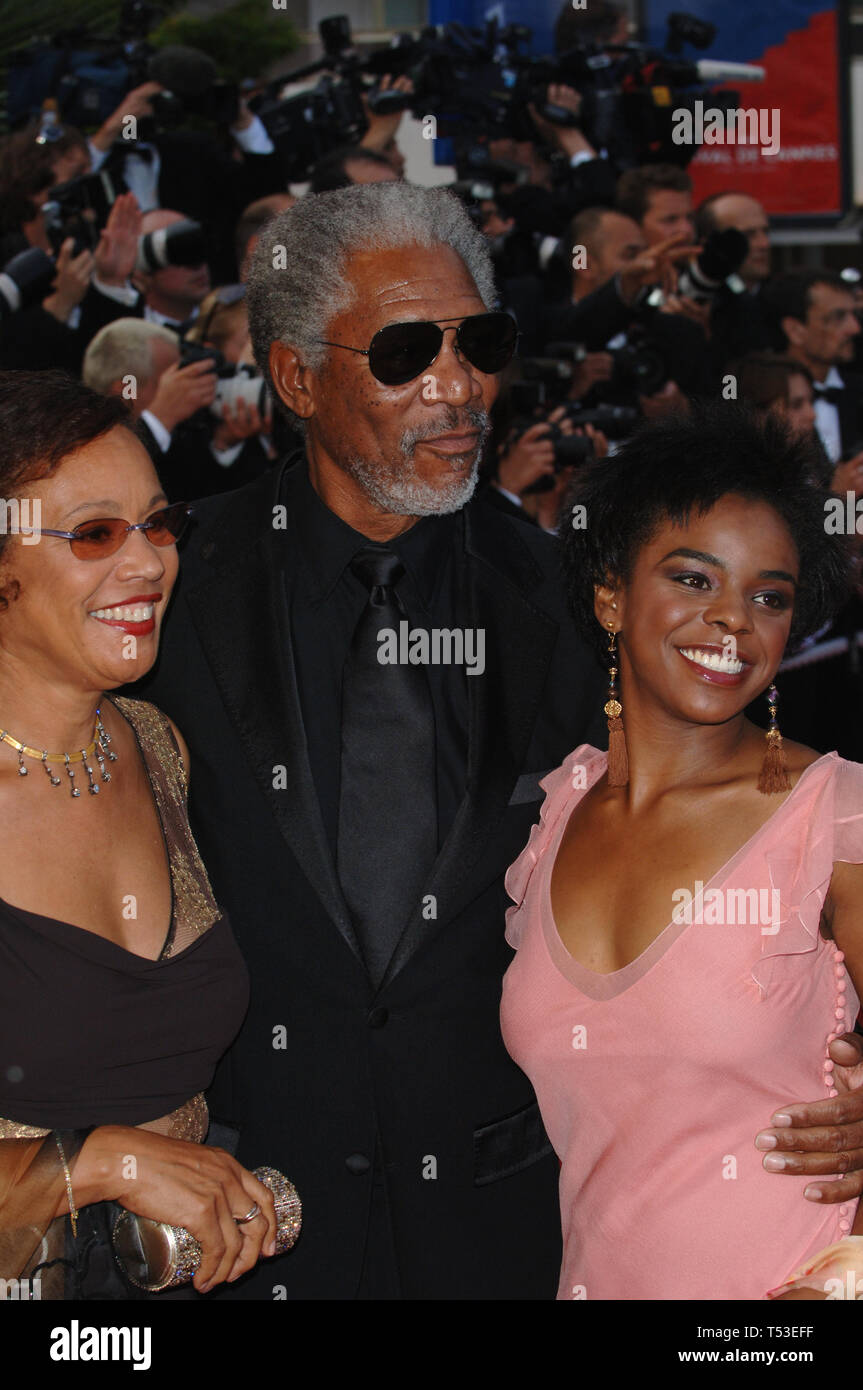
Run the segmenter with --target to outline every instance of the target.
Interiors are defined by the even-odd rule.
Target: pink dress
[[[508,871],[507,941],[518,951],[504,978],[501,1020],[507,1049],[533,1083],[550,1140],[561,1162],[560,1191],[564,1249],[558,1299],[759,1299],[786,1280],[803,1260],[849,1232],[857,1204],[823,1206],[802,1197],[808,1179],[765,1172],[753,1141],[781,1105],[835,1094],[826,1043],[854,1026],[859,1004],[837,947],[819,934],[819,919],[835,861],[863,862],[863,766],[829,753],[810,765],[772,816],[696,895],[677,898],[674,920],[633,963],[606,976],[585,969],[565,950],[552,918],[549,885],[556,854],[571,811],[605,771],[607,755],[583,744],[542,783],[547,796],[525,849]]]

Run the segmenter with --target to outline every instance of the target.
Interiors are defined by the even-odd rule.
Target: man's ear
[[[269,349],[269,366],[273,383],[279,396],[283,402],[294,414],[302,419],[309,419],[315,412],[314,400],[310,388],[312,373],[311,369],[303,365],[296,348],[275,340]]]
[[[619,631],[623,624],[623,599],[622,586],[616,581],[609,580],[606,584],[596,585],[594,593],[594,610],[598,621],[606,631]]]
[[[791,316],[787,316],[780,321],[780,326],[788,341],[789,345],[796,347],[800,346],[806,334],[806,325],[797,318]]]

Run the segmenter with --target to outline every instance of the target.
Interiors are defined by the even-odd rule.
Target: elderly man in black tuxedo
[[[192,750],[191,819],[222,907],[229,915],[252,974],[251,1012],[210,1093],[211,1113],[240,1127],[240,1161],[276,1165],[294,1179],[304,1203],[304,1232],[291,1254],[262,1266],[223,1296],[259,1299],[552,1299],[560,1262],[557,1170],[528,1081],[504,1050],[497,1021],[502,977],[511,955],[504,941],[505,869],[522,849],[543,797],[538,780],[582,740],[602,742],[602,680],[575,636],[562,604],[555,541],[471,497],[499,373],[513,351],[512,325],[492,310],[494,290],[485,242],[451,194],[385,182],[308,197],[269,224],[254,253],[247,292],[256,358],[306,440],[301,452],[243,490],[201,502],[156,672],[143,691],[181,724]]]

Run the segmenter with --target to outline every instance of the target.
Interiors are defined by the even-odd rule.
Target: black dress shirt
[[[352,528],[324,504],[309,481],[307,463],[301,456],[295,467],[303,471],[303,484],[291,519],[302,554],[303,581],[296,586],[289,619],[310,764],[326,832],[334,857],[337,843],[341,746],[341,695],[343,670],[357,622],[368,600],[368,590],[349,568],[355,553],[375,543]],[[462,524],[458,514],[420,518],[409,530],[386,544],[401,559],[406,571],[394,587],[413,629],[466,627],[465,595],[461,572]],[[466,784],[468,732],[467,680],[481,677],[467,675],[464,666],[438,664],[426,666],[434,709],[437,776],[438,848],[442,846],[462,800]]]

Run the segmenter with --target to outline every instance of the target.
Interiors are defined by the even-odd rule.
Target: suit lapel
[[[477,890],[470,872],[489,845],[523,767],[558,633],[558,624],[525,597],[542,575],[512,526],[503,524],[487,503],[479,502],[463,512],[464,534],[463,576],[470,625],[485,631],[486,666],[483,675],[467,677],[469,702],[468,785],[461,806],[422,893],[435,899],[436,917],[426,918],[419,903],[394,952],[382,984],[387,984],[414,954],[468,903]],[[502,861],[494,870],[499,873],[507,865]]]
[[[228,524],[205,545],[204,556],[214,566],[210,574],[187,594],[187,601],[213,675],[252,772],[292,853],[351,950],[361,958],[326,838],[308,758],[291,641],[289,617],[291,592],[296,573],[297,551],[291,533],[273,530],[273,507],[280,503],[280,484],[285,469],[276,469],[266,477],[266,488],[255,489],[251,518],[241,518],[232,510]],[[249,535],[250,543],[245,552],[237,543],[238,535]],[[274,554],[277,545],[284,547],[284,567]],[[292,484],[289,477],[284,484],[289,493]]]

